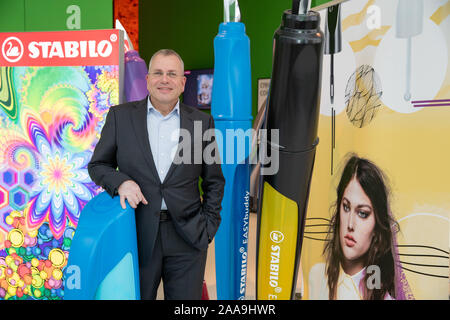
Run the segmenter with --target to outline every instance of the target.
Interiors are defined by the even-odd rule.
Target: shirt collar
[[[346,279],[350,279],[356,283],[358,286],[360,282],[365,275],[366,267],[365,267],[355,274],[351,276],[345,273],[341,265],[340,268],[340,272],[338,282],[339,283],[343,282]]]
[[[162,116],[162,115],[152,104],[150,98],[150,96],[148,96],[147,103],[147,107],[148,113],[152,111],[156,112]],[[179,115],[180,110],[179,112],[180,106],[179,108],[180,102],[180,100],[178,100],[174,108],[168,115],[164,116],[165,117],[166,117],[173,114]]]

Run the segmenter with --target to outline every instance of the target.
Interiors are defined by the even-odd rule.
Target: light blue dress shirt
[[[163,182],[171,165],[178,147],[180,123],[179,100],[175,107],[168,115],[164,116],[153,106],[149,97],[148,102],[147,125],[150,145],[155,164],[161,183]],[[163,197],[161,206],[161,210],[167,210],[167,206]]]

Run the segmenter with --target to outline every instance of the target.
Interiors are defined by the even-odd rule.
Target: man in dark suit
[[[217,230],[221,221],[220,214],[225,182],[219,162],[205,161],[205,148],[217,151],[217,145],[213,136],[208,139],[204,139],[204,134],[214,129],[212,116],[179,102],[179,97],[185,87],[184,66],[181,58],[174,50],[164,49],[154,54],[150,61],[147,82],[149,97],[141,101],[131,102],[112,107],[109,111],[100,138],[88,167],[89,174],[94,182],[105,189],[112,196],[119,195],[122,207],[125,208],[125,200],[135,209],[138,241],[141,295],[141,299],[155,299],[161,278],[163,282],[165,299],[201,299],[203,280],[206,262],[207,249]],[[198,185],[200,176],[202,180],[203,202],[201,200]],[[217,158],[218,154],[211,154]]]

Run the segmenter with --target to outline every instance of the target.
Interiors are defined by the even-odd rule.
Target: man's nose
[[[161,81],[166,82],[168,82],[169,78],[169,77],[168,73],[163,73],[162,76]]]

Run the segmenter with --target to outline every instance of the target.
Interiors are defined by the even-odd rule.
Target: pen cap
[[[336,5],[327,8],[327,11],[325,27],[325,45],[324,54],[334,54],[340,52],[342,49],[342,42],[341,19],[341,15],[340,13],[341,9],[341,5]]]
[[[220,23],[218,35],[214,38],[214,52],[215,58],[211,113],[215,120],[252,120],[251,92],[250,44],[249,39],[245,32],[245,25],[240,22]]]
[[[422,33],[423,27],[423,0],[399,0],[397,8],[396,25],[396,38],[409,38],[418,35]]]
[[[291,14],[291,10],[286,10],[283,15],[283,19],[280,27],[274,34],[274,51],[272,75],[267,118],[268,140],[272,141],[271,129],[278,129],[280,150],[295,152],[307,150],[312,148],[317,137],[321,83],[323,48],[323,34],[320,30],[320,14],[310,11],[304,15]]]

